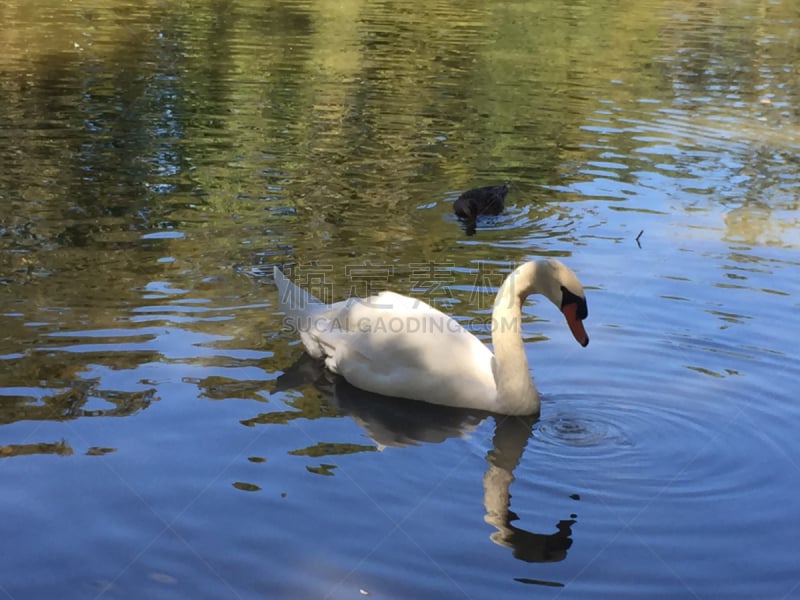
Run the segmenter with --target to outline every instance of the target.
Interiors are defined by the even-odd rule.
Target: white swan
[[[562,311],[575,338],[584,347],[590,342],[581,321],[587,317],[587,306],[582,286],[573,272],[554,258],[523,263],[507,277],[497,294],[492,312],[492,338],[494,354],[478,339],[450,317],[422,301],[387,291],[367,298],[355,298],[327,305],[294,284],[275,266],[274,274],[285,325],[299,332],[306,350],[312,357],[325,359],[326,366],[355,386],[376,393],[444,405],[515,415],[539,414],[539,396],[529,372],[521,334],[521,307],[527,295],[541,293]]]

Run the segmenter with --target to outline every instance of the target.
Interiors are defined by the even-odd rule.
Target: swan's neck
[[[537,293],[536,282],[536,263],[526,263],[513,272],[505,281],[498,292],[493,310],[492,339],[495,358],[494,372],[498,395],[497,400],[501,411],[507,414],[538,415],[540,408],[539,396],[529,372],[527,360],[522,339],[521,322],[521,307],[526,297],[532,293]]]

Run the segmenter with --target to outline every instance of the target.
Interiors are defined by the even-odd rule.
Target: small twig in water
[[[637,244],[638,247],[641,248],[640,238],[641,238],[644,232],[645,231],[641,230],[640,231],[636,237],[635,240]]]

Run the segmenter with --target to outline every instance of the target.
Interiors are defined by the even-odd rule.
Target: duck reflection
[[[496,529],[489,538],[497,544],[511,548],[515,558],[529,562],[552,562],[564,560],[572,543],[571,537],[575,514],[555,524],[556,532],[547,534],[530,532],[513,524],[518,518],[510,509],[510,486],[514,479],[513,472],[519,463],[536,419],[532,417],[520,418],[454,408],[377,395],[357,388],[325,369],[323,362],[312,358],[305,353],[277,379],[275,391],[291,389],[312,383],[339,412],[350,417],[363,428],[372,440],[382,447],[441,442],[452,437],[462,437],[487,418],[492,418],[496,424],[491,448],[486,457],[488,466],[483,478],[485,521]]]

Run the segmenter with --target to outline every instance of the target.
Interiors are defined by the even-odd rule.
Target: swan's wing
[[[308,335],[325,354],[327,366],[358,387],[381,394],[423,400],[439,404],[486,409],[496,395],[492,363],[494,357],[487,347],[452,318],[422,301],[390,292],[363,299],[354,299],[333,306],[325,314],[325,321]]]
[[[338,313],[346,303],[342,302],[329,305],[325,304],[309,292],[290,281],[276,265],[273,271],[275,283],[278,289],[279,308],[286,315],[283,319],[283,328],[298,334],[309,355],[315,358],[321,358],[327,355],[328,349],[320,344],[321,338],[329,327],[330,316]]]
[[[293,320],[320,313],[329,307],[306,290],[296,285],[287,278],[276,265],[273,270],[274,281],[278,289],[278,297],[280,308],[287,316]]]

